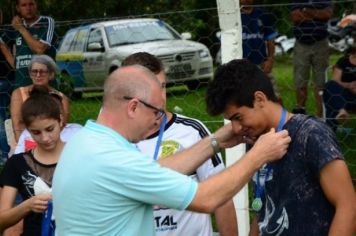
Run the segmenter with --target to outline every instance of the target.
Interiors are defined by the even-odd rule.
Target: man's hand
[[[286,154],[289,144],[291,141],[291,139],[289,135],[287,130],[283,130],[279,132],[275,132],[275,128],[272,128],[269,132],[260,136],[250,151],[254,153],[256,157],[260,158],[261,164],[260,162],[260,166],[268,162],[274,161],[280,159]]]
[[[241,143],[243,143],[245,142],[244,137],[242,134],[235,134],[232,129],[232,124],[230,123],[228,123],[216,131],[214,134],[219,143],[220,148],[227,148],[232,147]]]
[[[18,31],[20,31],[25,28],[23,24],[22,19],[18,16],[14,16],[12,20],[12,24],[13,28],[17,30]]]

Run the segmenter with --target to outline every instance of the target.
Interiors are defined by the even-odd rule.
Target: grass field
[[[168,88],[168,95],[167,110],[174,111],[177,107],[182,110],[181,113],[185,115],[197,118],[204,122],[209,128],[212,131],[216,130],[223,122],[222,117],[211,117],[206,114],[205,97],[206,87],[195,91],[190,91],[184,86],[176,86],[174,87]],[[287,109],[291,110],[296,103],[295,96],[295,91],[293,85],[291,56],[286,55],[285,56],[277,58],[274,68],[274,73],[278,88],[283,100],[283,104]],[[85,94],[83,99],[73,101],[71,105],[71,114],[70,121],[84,124],[87,119],[95,119],[99,111],[102,98],[102,93],[92,93],[88,94]],[[354,128],[351,133],[343,132],[338,132],[337,135],[351,173],[354,179],[356,179],[356,129]],[[306,108],[306,109],[309,114],[315,114],[314,99],[311,89]],[[332,66],[340,55],[331,55],[330,64]],[[352,122],[345,126],[348,127],[356,127],[356,118],[355,115]]]

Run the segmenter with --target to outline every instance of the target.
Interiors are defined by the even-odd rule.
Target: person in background
[[[292,111],[295,113],[305,114],[305,107],[307,99],[308,83],[311,71],[313,76],[314,88],[314,93],[316,104],[316,115],[320,117],[322,116],[322,97],[321,95],[324,88],[327,68],[328,68],[329,58],[328,33],[327,28],[327,23],[332,15],[332,1],[328,0],[319,1],[317,0],[299,0],[293,2],[291,9],[291,17],[294,25],[293,29],[296,40],[293,52],[294,80],[296,92],[297,105]]]
[[[352,48],[350,54],[342,57],[339,59],[333,69],[332,80],[328,81],[326,84],[323,96],[326,112],[326,121],[332,129],[336,130],[338,123],[342,123],[346,121],[349,117],[348,111],[356,111],[356,43]]]
[[[17,15],[14,16],[12,20],[12,26],[14,30],[12,38],[15,42],[16,48],[15,60],[16,78],[15,88],[30,85],[32,82],[29,75],[28,67],[33,55],[45,54],[55,59],[56,51],[54,46],[57,40],[54,31],[54,22],[53,18],[46,16],[39,16],[37,8],[37,4],[35,0],[16,0],[16,9]],[[55,85],[55,81],[53,81],[52,87]]]
[[[9,150],[10,152],[10,147],[8,143],[6,135],[4,122],[8,117],[8,107],[10,103],[10,98],[12,89],[11,88],[11,84],[14,79],[14,69],[13,71],[14,63],[14,59],[6,43],[7,40],[5,36],[5,33],[2,27],[3,20],[2,9],[0,9],[0,69],[0,153],[1,151],[0,158],[0,164],[4,164],[8,156]]]
[[[18,143],[19,138],[25,127],[21,119],[21,107],[23,103],[28,97],[34,85],[40,85],[48,87],[51,93],[55,93],[62,97],[63,113],[63,121],[66,126],[69,114],[69,98],[60,92],[56,90],[50,86],[50,81],[54,79],[57,68],[55,63],[52,58],[46,55],[37,55],[32,58],[28,67],[28,69],[32,82],[32,84],[24,87],[20,87],[14,90],[11,97],[10,109],[13,128],[15,135],[15,139]]]
[[[272,130],[258,139],[253,148],[236,163],[225,170],[199,183],[185,175],[193,172],[196,168],[223,148],[230,147],[245,141],[242,136],[233,135],[230,124],[224,126],[211,135],[204,138],[193,146],[166,158],[155,161],[150,157],[140,152],[134,144],[146,138],[160,124],[165,112],[161,85],[154,74],[142,66],[134,65],[119,68],[109,75],[104,86],[103,106],[96,121],[90,121],[66,143],[53,178],[53,201],[57,235],[154,235],[153,212],[153,204],[181,210],[186,209],[205,213],[212,212],[232,198],[248,181],[255,171],[265,163],[279,158],[286,153],[290,139],[287,131],[276,132]]]
[[[209,236],[213,235],[212,223],[209,214],[205,214],[188,211],[181,211],[168,208],[164,206],[154,206],[154,222],[156,235],[165,236],[183,235],[190,236]],[[209,130],[205,126],[202,122],[182,115],[176,114],[166,111],[166,115],[167,119],[157,159],[162,159],[181,151],[191,146],[210,134]],[[144,52],[138,52],[129,56],[122,61],[122,66],[126,66],[138,64],[145,67],[155,74],[161,85],[162,91],[162,96],[166,105],[166,80],[163,66],[160,60],[151,54]],[[223,205],[215,210],[215,217],[218,227],[221,236],[228,235],[238,235],[236,214],[233,201],[231,199]],[[220,154],[217,153],[188,175],[193,179],[200,182],[220,172],[225,168]],[[159,137],[159,127],[157,127],[150,136],[144,140],[137,143],[137,147],[144,153],[153,158],[157,141]]]
[[[241,12],[242,29],[243,51],[243,58],[247,59],[256,65],[260,66],[263,71],[268,75],[271,76],[274,60],[274,56],[275,48],[274,39],[279,35],[274,29],[270,14],[266,12],[259,8],[253,6],[254,0],[240,0]]]
[[[43,214],[46,210],[49,202],[52,198],[51,193],[52,177],[62,150],[64,145],[60,138],[60,131],[63,124],[61,113],[60,105],[53,96],[49,94],[48,88],[43,86],[35,86],[31,91],[29,98],[25,101],[22,107],[22,120],[34,139],[38,143],[37,147],[27,152],[15,155],[7,161],[0,178],[0,183],[3,188],[1,192],[0,201],[0,232],[9,227],[24,219],[23,232],[21,235],[41,235],[41,225]],[[15,199],[18,192],[22,197],[24,201],[14,207]]]
[[[222,113],[226,119],[230,120],[235,133],[254,139],[274,128],[278,131],[284,129],[288,130],[292,140],[286,153],[283,158],[269,163],[258,170],[253,178],[255,185],[255,198],[252,203],[252,208],[257,212],[256,217],[251,226],[250,236],[284,235],[293,236],[307,235],[312,236],[352,236],[356,229],[356,196],[351,177],[334,133],[321,119],[301,114],[294,114],[289,112],[279,104],[271,83],[257,66],[246,60],[234,60],[219,67],[216,72],[214,80],[210,83],[207,92],[207,106],[209,115],[218,115]]]
[[[272,72],[274,62],[275,44],[274,40],[278,35],[273,26],[273,23],[271,18],[271,14],[267,12],[260,7],[254,7],[254,0],[240,0],[241,12],[242,29],[243,51],[243,58],[250,60],[254,64],[259,66],[268,76],[268,78],[273,82],[274,89],[281,103],[283,99],[280,97],[273,73]]]
[[[36,147],[37,145],[36,141],[32,138],[31,134],[26,128],[21,134],[13,154],[23,153],[21,152],[26,152]],[[75,123],[66,123],[64,127],[61,127],[61,131],[60,136],[61,140],[65,143],[78,131],[83,127],[79,124]],[[58,93],[50,93],[60,104],[61,111],[62,115],[64,111],[63,112],[62,96],[59,96]]]

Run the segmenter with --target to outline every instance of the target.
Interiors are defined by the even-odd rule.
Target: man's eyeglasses
[[[46,74],[50,71],[46,70],[42,70],[32,69],[31,68],[30,73],[32,76],[35,76],[39,74],[39,76],[41,76]]]
[[[141,103],[148,108],[149,108],[155,111],[156,120],[159,120],[165,113],[166,112],[162,109],[160,109],[142,100],[137,98],[140,103]],[[133,98],[134,97],[124,96],[122,97],[126,100],[132,100]]]

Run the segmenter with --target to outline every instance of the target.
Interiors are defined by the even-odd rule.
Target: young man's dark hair
[[[124,61],[122,61],[122,66],[137,65],[135,64],[141,65],[145,67],[155,74],[157,74],[164,70],[163,65],[159,59],[152,55],[148,53],[144,52],[139,52],[131,55],[124,59]]]
[[[264,93],[268,99],[274,102],[278,102],[277,98],[274,92],[272,83],[263,71],[257,66],[245,59],[236,59],[220,66],[216,71],[213,81],[210,82],[208,87],[206,100],[208,112],[211,115],[217,115],[222,114],[228,104],[232,103],[238,106],[242,106],[253,107],[254,99],[254,95],[256,91],[260,91]]]

